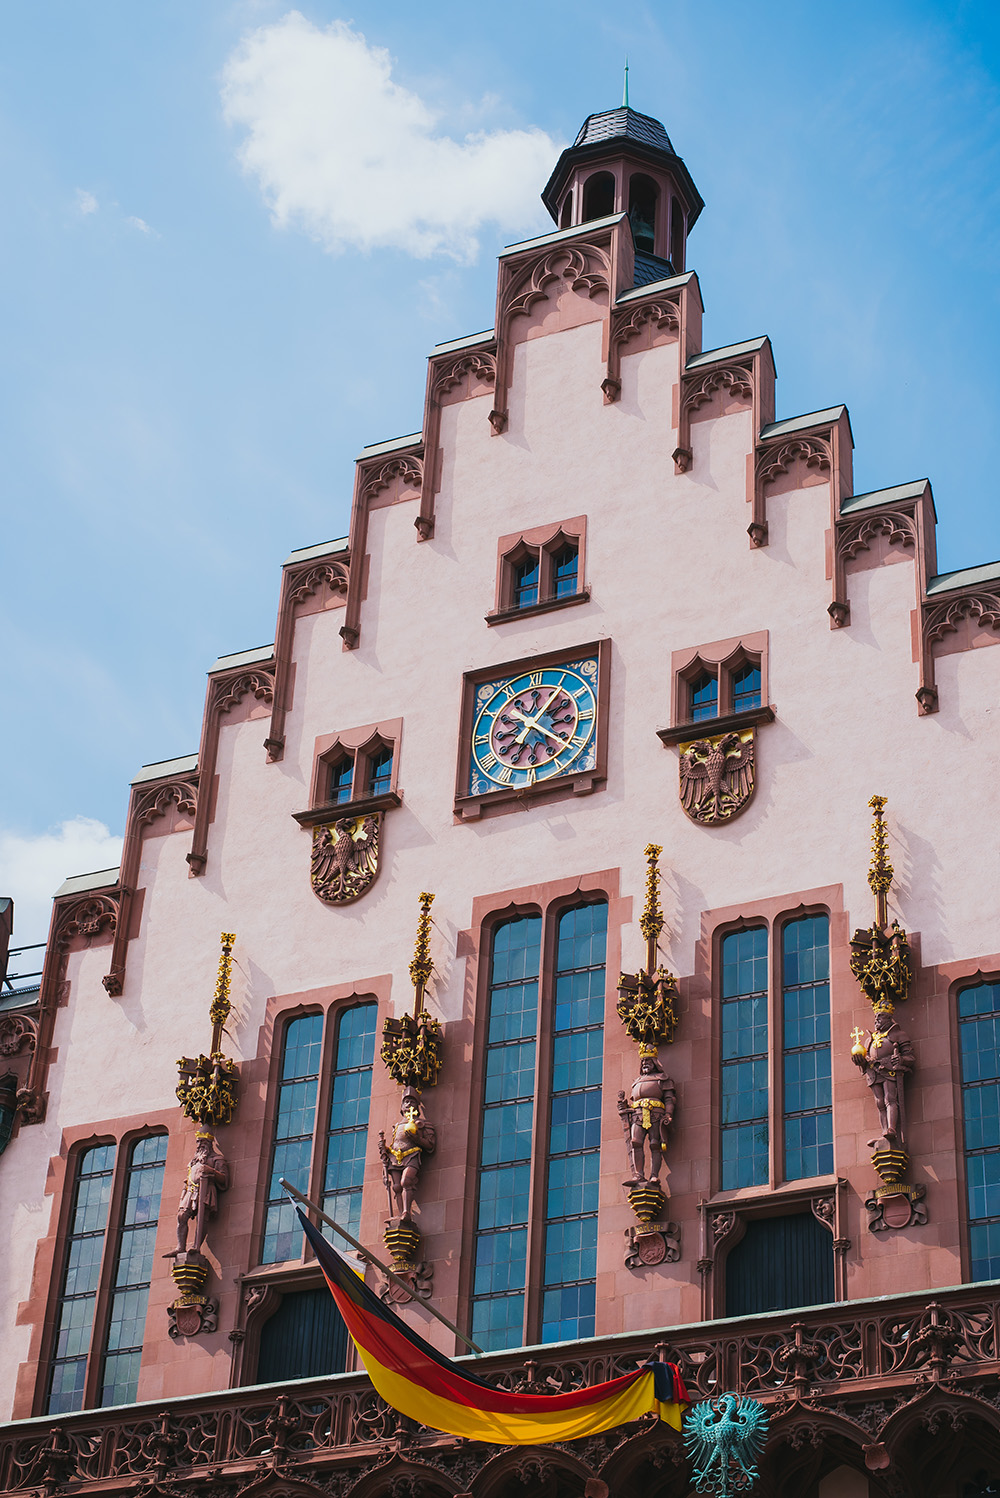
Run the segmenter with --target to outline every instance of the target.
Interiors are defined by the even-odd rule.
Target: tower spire
[[[629,107],[629,89],[628,80],[629,68],[628,59],[626,55],[624,70],[624,76],[622,106]]]

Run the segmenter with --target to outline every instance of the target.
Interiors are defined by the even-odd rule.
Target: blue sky
[[[196,749],[207,668],[217,655],[272,640],[280,563],[291,549],[343,534],[359,447],[418,428],[430,346],[492,324],[496,249],[547,224],[536,197],[557,154],[589,112],[618,104],[623,56],[631,57],[631,103],[662,120],[707,202],[688,249],[706,299],[706,348],[769,332],[777,359],[779,417],[847,401],[853,421],[857,492],[928,475],[935,487],[942,571],[1000,557],[997,496],[1000,308],[1000,12],[990,3],[692,3],[560,6],[508,0],[502,11],[456,3],[271,4],[269,0],[40,0],[4,9],[0,91],[5,309],[0,398],[4,467],[2,619],[9,704],[0,741],[0,893],[14,895],[20,942],[44,934],[44,902],[64,875],[115,861],[131,777],[140,764]]]

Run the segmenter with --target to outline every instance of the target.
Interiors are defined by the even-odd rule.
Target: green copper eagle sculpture
[[[713,1400],[701,1402],[688,1411],[684,1421],[684,1435],[687,1453],[693,1464],[696,1490],[700,1493],[714,1493],[717,1498],[730,1498],[734,1494],[749,1491],[759,1476],[758,1463],[764,1448],[770,1419],[763,1406],[756,1400],[724,1393]]]

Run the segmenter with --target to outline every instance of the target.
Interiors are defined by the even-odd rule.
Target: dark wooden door
[[[830,1232],[810,1213],[749,1220],[743,1239],[728,1253],[725,1268],[725,1315],[730,1316],[788,1309],[830,1302],[834,1299],[833,1241]]]
[[[328,1290],[324,1288],[291,1292],[283,1295],[282,1304],[261,1329],[256,1382],[263,1383],[342,1372],[345,1368],[347,1345],[346,1327]]]

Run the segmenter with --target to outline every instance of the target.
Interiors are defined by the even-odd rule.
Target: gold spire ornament
[[[617,1012],[630,1037],[638,1044],[655,1047],[659,1042],[672,1042],[676,1025],[675,1002],[678,996],[675,977],[661,966],[657,966],[657,943],[664,926],[659,890],[660,879],[659,858],[663,847],[651,842],[643,851],[647,864],[644,908],[639,923],[646,945],[646,966],[635,974],[622,973],[619,978]]]
[[[433,969],[430,948],[431,915],[430,908],[436,896],[426,891],[419,895],[419,912],[413,956],[409,966],[409,974],[414,987],[414,1012],[397,1018],[387,1017],[384,1022],[381,1057],[391,1076],[401,1087],[418,1092],[436,1084],[442,1061],[443,1032],[439,1021],[428,1015],[424,1007],[425,991]]]
[[[873,795],[868,804],[874,812],[871,840],[872,851],[868,882],[876,901],[876,919],[870,928],[856,930],[851,941],[851,970],[876,1012],[892,1013],[896,1003],[906,1001],[912,981],[910,954],[906,933],[895,920],[888,927],[888,893],[892,885],[894,870],[888,856],[885,816],[886,796]]]
[[[232,1007],[231,1002],[232,953],[236,938],[235,933],[223,932],[220,936],[222,951],[220,958],[215,992],[209,1008],[212,1036],[209,1055],[200,1054],[197,1058],[182,1057],[177,1062],[179,1077],[176,1092],[183,1114],[201,1126],[211,1129],[230,1123],[238,1101],[238,1069],[236,1063],[222,1053],[222,1035]]]

